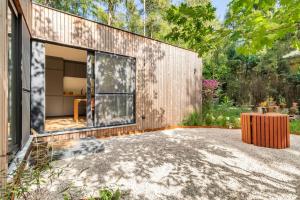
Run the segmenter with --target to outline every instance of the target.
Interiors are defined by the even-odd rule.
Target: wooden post
[[[7,116],[8,110],[8,78],[7,80],[8,68],[8,54],[7,43],[8,39],[7,34],[7,14],[8,0],[1,0],[0,3],[0,59],[0,139],[0,170],[4,176],[0,176],[0,185],[3,186],[5,185],[5,175],[7,168],[7,154],[8,146],[7,148],[8,136],[8,114]]]

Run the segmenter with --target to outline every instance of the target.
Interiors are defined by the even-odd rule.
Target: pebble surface
[[[62,191],[68,191],[73,198],[94,196],[99,188],[107,186],[120,189],[123,194],[123,199],[168,199],[188,199],[280,199],[285,200],[300,199],[300,136],[291,135],[291,147],[287,149],[270,149],[242,143],[240,130],[220,129],[200,129],[179,129],[151,132],[138,135],[123,136],[100,140],[106,148],[102,151],[97,151],[91,145],[100,143],[89,141],[89,145],[82,144],[77,146],[82,153],[71,156],[64,156],[53,162],[53,166],[64,169],[62,174],[51,183],[45,183],[46,199],[62,199]],[[94,151],[86,153],[84,150],[92,149]]]

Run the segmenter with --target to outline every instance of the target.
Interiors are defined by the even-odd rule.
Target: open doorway
[[[46,118],[45,123],[45,131],[59,131],[82,128],[86,127],[87,123],[86,117],[87,97],[86,93],[87,85],[87,51],[51,44],[46,44],[45,47],[46,60],[45,73],[45,114]]]

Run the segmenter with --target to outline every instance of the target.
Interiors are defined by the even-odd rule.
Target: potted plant
[[[279,99],[279,104],[280,108],[283,108],[281,109],[286,108],[286,99],[282,96],[280,96]]]
[[[289,114],[292,115],[297,115],[299,111],[298,108],[299,107],[291,107],[289,111]]]
[[[292,105],[292,107],[298,107],[298,103],[297,102],[293,102]]]
[[[273,98],[274,97],[269,97],[268,96],[267,101],[268,106],[275,106],[276,104]]]
[[[267,101],[264,101],[260,103],[260,107],[267,107]]]

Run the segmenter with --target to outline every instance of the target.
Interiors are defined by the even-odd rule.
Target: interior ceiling
[[[86,62],[87,60],[87,51],[81,50],[75,48],[71,48],[63,46],[56,45],[50,44],[46,44],[45,47],[46,55],[51,56],[63,58],[63,59],[68,60],[83,62]]]

